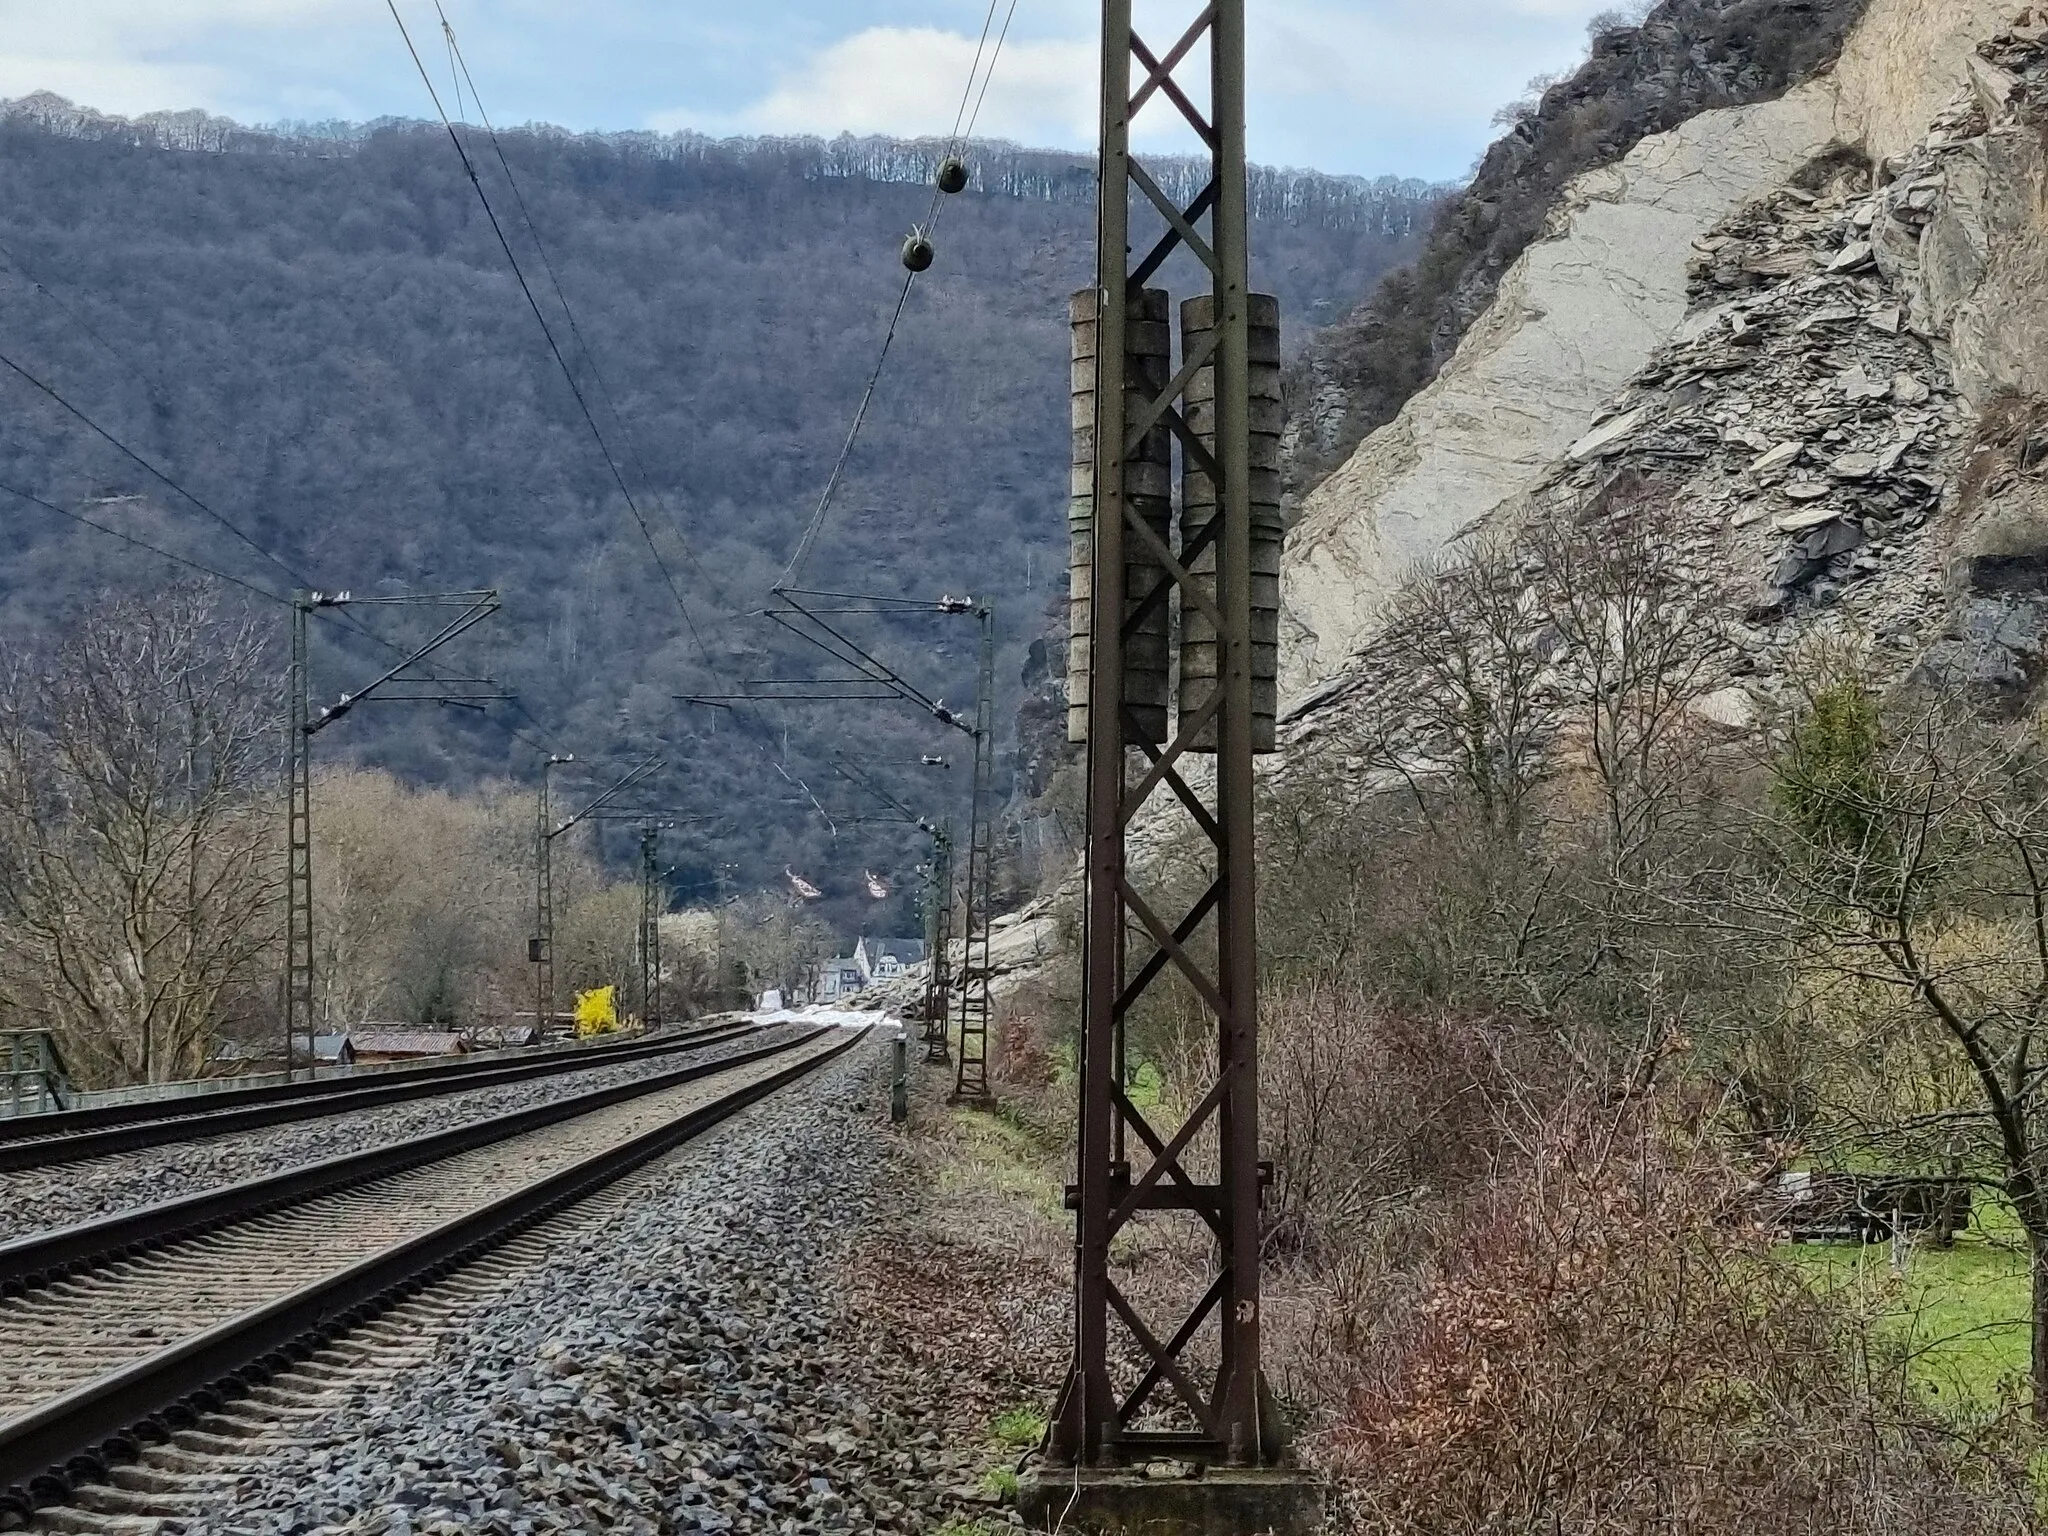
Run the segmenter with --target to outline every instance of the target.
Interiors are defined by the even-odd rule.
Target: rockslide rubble
[[[1959,555],[1958,533],[1972,518],[1980,402],[1964,398],[1947,329],[1983,255],[1967,247],[1974,224],[1957,197],[1983,198],[1981,166],[1999,140],[2039,134],[2033,114],[2048,115],[2048,23],[2025,11],[2011,27],[1978,45],[1969,80],[1916,145],[1873,166],[1846,149],[1820,157],[1695,240],[1688,272],[1689,310],[1682,323],[1520,501],[1464,530],[1510,532],[1537,516],[1597,506],[1602,491],[1633,475],[1677,510],[1678,565],[1737,594],[1730,622],[1702,640],[1730,686],[1715,696],[1716,719],[1739,726],[1779,691],[1789,656],[1818,625],[1864,634],[1900,677],[1914,672],[2006,690],[2031,687],[2048,644],[2048,623],[2025,594],[1991,590]],[[1342,672],[1298,702],[1285,731],[1297,746],[1402,693],[1406,680],[1386,677],[1370,642]]]

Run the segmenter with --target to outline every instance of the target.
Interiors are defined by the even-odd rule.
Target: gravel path
[[[666,1056],[575,1071],[487,1089],[474,1090],[38,1170],[0,1174],[0,1241],[170,1199],[387,1142],[393,1142],[666,1071],[704,1058],[705,1052],[685,1051]],[[799,1026],[780,1026],[706,1048],[712,1057],[750,1049],[796,1033]]]
[[[183,1524],[189,1536],[251,1536],[255,1533],[367,1533],[742,1532],[932,1531],[961,1515],[986,1452],[941,1433],[948,1382],[875,1345],[846,1313],[840,1277],[849,1258],[903,1195],[907,1160],[887,1122],[887,1046],[878,1040],[643,1172],[624,1207],[566,1241],[418,1369],[368,1388],[348,1411],[296,1427],[235,1490],[233,1507]]]

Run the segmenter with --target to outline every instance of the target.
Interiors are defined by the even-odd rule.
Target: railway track
[[[52,1166],[447,1094],[463,1092],[690,1051],[742,1037],[761,1028],[752,1023],[730,1023],[614,1045],[551,1051],[532,1059],[483,1063],[452,1062],[402,1069],[371,1079],[344,1079],[225,1090],[188,1099],[147,1102],[0,1119],[0,1173]]]
[[[248,1395],[418,1290],[855,1046],[867,1033],[823,1029],[649,1078],[0,1246],[0,1450],[0,1516],[26,1520],[37,1506],[61,1503],[79,1483],[104,1483],[113,1468],[234,1399]]]

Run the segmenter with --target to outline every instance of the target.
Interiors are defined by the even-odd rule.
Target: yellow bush
[[[578,993],[574,1013],[577,1038],[589,1038],[615,1032],[620,1028],[615,986],[608,985]]]

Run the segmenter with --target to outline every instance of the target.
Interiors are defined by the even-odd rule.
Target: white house
[[[864,989],[868,982],[867,976],[857,955],[828,959],[818,963],[815,997],[818,1002],[829,1002]]]
[[[863,936],[857,944],[853,958],[868,983],[891,980],[902,975],[907,968],[921,962],[925,956],[925,944],[921,941]]]

